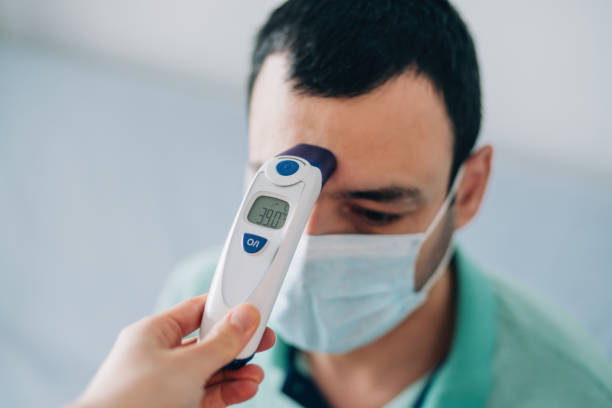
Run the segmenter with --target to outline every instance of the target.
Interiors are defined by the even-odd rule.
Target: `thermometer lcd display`
[[[246,218],[251,222],[266,227],[277,229],[282,228],[285,223],[289,209],[289,203],[283,200],[263,195],[257,198],[251,207]]]

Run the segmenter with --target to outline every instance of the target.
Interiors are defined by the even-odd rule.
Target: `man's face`
[[[329,98],[304,95],[294,90],[287,78],[287,60],[283,54],[275,54],[266,59],[255,83],[251,100],[249,120],[249,162],[251,174],[267,159],[299,143],[319,145],[332,151],[337,159],[337,169],[322,190],[305,229],[309,235],[332,234],[400,234],[425,232],[447,197],[453,152],[453,133],[442,96],[427,77],[406,73],[361,96],[350,98]],[[414,286],[418,290],[425,284],[449,246],[454,230],[467,223],[478,210],[488,179],[492,149],[486,145],[467,160],[456,202],[424,242],[417,260]]]
[[[251,175],[269,158],[299,143],[313,144],[332,150],[339,164],[321,192],[306,227],[306,232],[311,235],[332,234],[406,234],[426,231],[447,197],[453,152],[453,132],[442,96],[426,77],[408,72],[361,96],[350,98],[328,98],[299,94],[287,80],[287,60],[283,54],[275,54],[267,57],[253,87],[249,116],[249,163]],[[484,146],[470,156],[463,165],[463,174],[454,203],[424,242],[417,260],[414,286],[418,290],[425,284],[449,247],[454,230],[468,223],[478,211],[488,182],[493,152],[491,146]]]
[[[291,83],[287,82],[286,59],[281,53],[267,58],[256,81],[252,95],[249,126],[250,147],[249,160],[254,170],[269,158],[299,143],[307,143],[329,148],[336,156],[339,166],[322,191],[307,226],[307,233],[314,235],[336,233],[365,233],[388,234],[421,232],[425,230],[444,201],[448,187],[452,158],[453,134],[442,97],[426,77],[407,73],[362,96],[350,98],[330,98],[302,95],[294,91]]]

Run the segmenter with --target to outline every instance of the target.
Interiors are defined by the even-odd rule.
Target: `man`
[[[474,148],[481,121],[480,81],[475,49],[468,30],[453,7],[443,0],[352,0],[324,1],[290,0],[273,12],[257,36],[249,80],[249,159],[252,170],[277,153],[299,143],[317,144],[335,153],[339,167],[323,189],[307,225],[299,253],[293,261],[270,322],[280,340],[273,350],[256,358],[267,375],[252,403],[256,406],[370,407],[433,406],[449,407],[508,406],[612,406],[612,377],[606,364],[576,332],[547,313],[520,290],[482,271],[452,242],[453,233],[471,221],[479,210],[489,177],[492,155],[491,146]],[[208,290],[217,257],[206,253],[175,272],[160,299],[162,308]]]

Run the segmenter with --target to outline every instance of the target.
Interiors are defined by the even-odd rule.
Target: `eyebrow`
[[[422,197],[421,192],[418,188],[395,186],[390,186],[373,189],[361,190],[349,190],[332,193],[331,197],[335,199],[348,199],[365,200],[382,203],[390,203],[402,201],[419,201]],[[249,162],[249,168],[255,172],[264,163],[260,162]]]
[[[376,189],[362,190],[350,190],[333,193],[331,196],[338,199],[352,199],[365,200],[384,203],[395,202],[407,200],[418,200],[421,198],[421,194],[419,190],[415,188],[409,188],[397,186],[390,186]]]

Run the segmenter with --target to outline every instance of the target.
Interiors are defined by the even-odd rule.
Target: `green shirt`
[[[455,250],[457,282],[456,328],[450,353],[437,371],[424,403],[424,407],[612,407],[612,370],[604,357],[566,316],[551,313],[549,306],[542,305],[525,291],[494,275],[482,271],[460,251]],[[207,292],[210,286],[219,254],[217,250],[202,253],[181,265],[171,275],[158,301],[158,309],[164,309],[184,299]],[[256,396],[242,406],[269,407],[296,407],[301,405],[280,390],[287,377],[287,345],[281,341],[272,350],[256,355],[254,362],[262,366],[266,376]],[[398,395],[386,407],[410,407],[425,382],[421,379]]]

